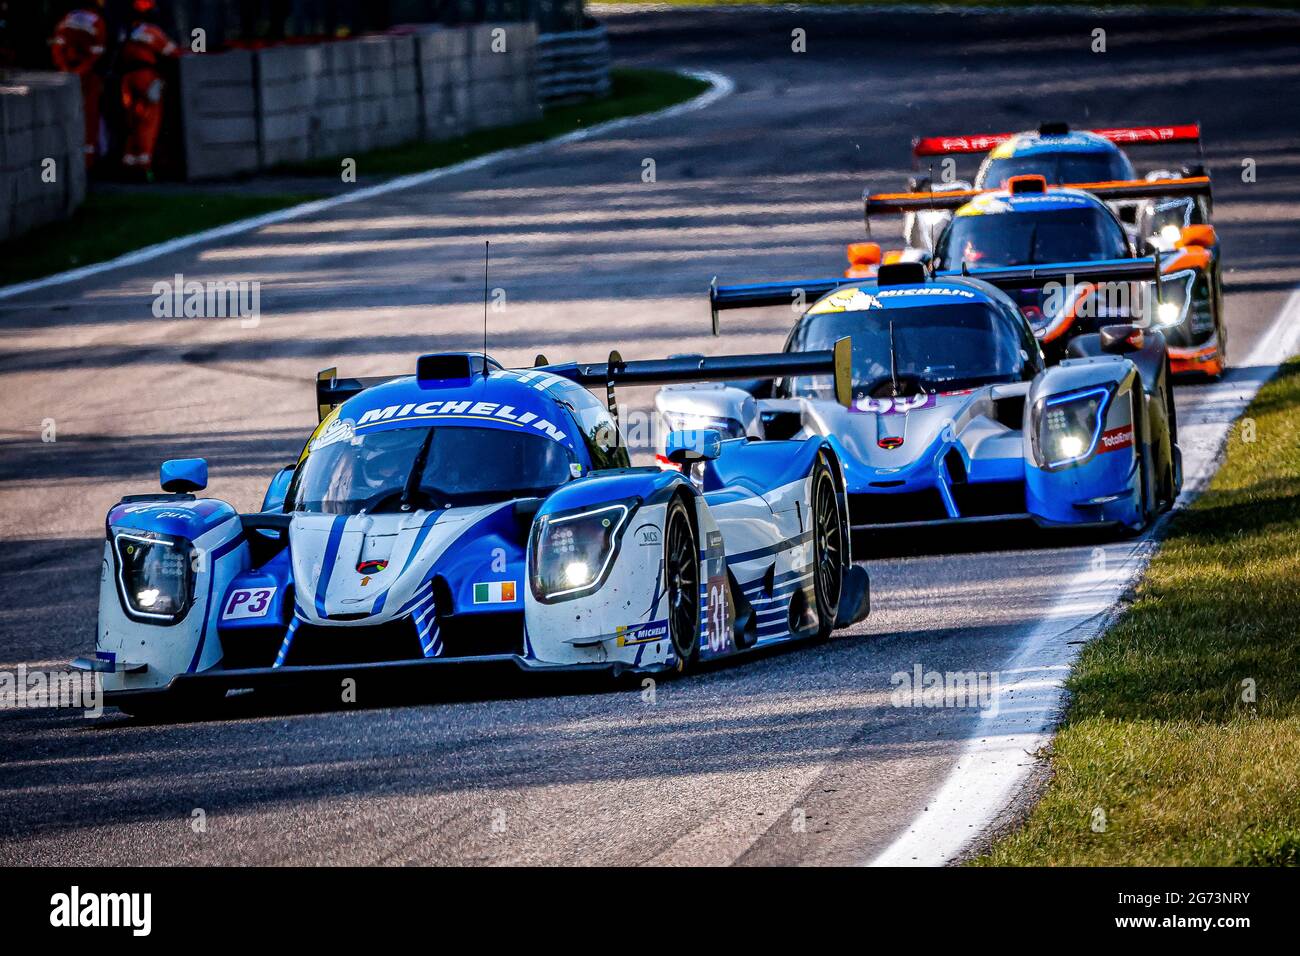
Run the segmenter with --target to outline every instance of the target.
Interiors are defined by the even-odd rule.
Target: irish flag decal
[[[475,582],[474,587],[474,601],[475,605],[484,604],[515,603],[516,599],[516,581],[493,581],[491,582]]]

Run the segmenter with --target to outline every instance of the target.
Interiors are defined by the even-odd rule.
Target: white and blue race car
[[[555,365],[510,371],[484,355],[453,353],[421,356],[415,374],[376,380],[340,379],[331,368],[317,380],[320,421],[295,464],[273,477],[260,512],[242,515],[224,501],[196,496],[208,483],[204,459],[169,460],[161,468],[162,494],[131,495],[112,507],[107,516],[95,655],[73,665],[102,674],[108,701],[130,711],[145,710],[188,689],[224,694],[280,681],[375,669],[409,669],[475,660],[535,669],[686,670],[694,663],[792,639],[822,637],[867,615],[867,572],[851,562],[844,474],[834,444],[819,436],[787,441],[726,440],[711,430],[670,435],[666,452],[686,473],[631,467],[615,415],[614,384],[669,384],[703,376],[818,375],[837,380],[847,401],[848,340],[805,353],[676,360]],[[584,387],[598,383],[610,390],[607,406]]]
[[[1080,283],[1127,282],[1155,277],[1153,258],[929,274],[919,262],[880,266],[876,279],[815,279],[710,288],[716,332],[719,310],[812,302],[792,329],[785,347],[791,355],[817,350],[842,337],[852,338],[851,401],[836,402],[828,376],[794,374],[736,384],[692,384],[663,387],[656,398],[657,413],[673,428],[713,427],[733,437],[824,438],[844,466],[852,531],[1011,520],[1032,521],[1043,527],[1104,527],[1135,533],[1172,505],[1181,488],[1182,470],[1167,351],[1161,332],[1122,323],[1070,339],[1064,360],[1050,367],[1029,323],[1007,291]]]

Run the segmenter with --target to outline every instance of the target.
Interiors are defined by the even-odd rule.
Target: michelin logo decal
[[[429,418],[458,417],[489,420],[518,427],[530,426],[558,442],[566,442],[567,436],[550,422],[531,412],[516,413],[513,406],[489,402],[454,401],[449,400],[394,405],[368,410],[361,415],[354,428],[359,431],[369,426],[396,421]]]

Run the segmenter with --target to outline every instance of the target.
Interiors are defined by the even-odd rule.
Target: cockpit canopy
[[[1026,321],[1014,308],[955,282],[876,289],[867,286],[838,290],[814,305],[798,322],[787,344],[788,352],[824,349],[844,335],[852,338],[854,398],[952,391],[989,384],[1022,381],[1042,368],[1041,352]],[[790,379],[786,391],[791,397],[833,398],[833,384],[828,376],[807,376]]]

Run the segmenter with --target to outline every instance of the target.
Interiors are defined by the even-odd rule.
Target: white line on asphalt
[[[0,288],[0,300],[91,277],[120,268],[136,265],[188,248],[226,238],[270,225],[301,218],[342,205],[424,185],[442,178],[478,169],[499,161],[528,157],[549,148],[576,142],[633,126],[674,117],[706,108],[734,91],[734,82],[725,75],[710,71],[678,70],[680,74],[706,82],[710,88],[693,99],[652,113],[620,118],[528,145],[501,150],[453,165],[387,180],[376,185],[249,218],[139,249],[113,259],[45,277]]]
[[[943,865],[958,857],[1009,808],[1034,767],[1038,751],[1049,744],[1062,711],[1064,681],[1082,644],[1101,634],[1117,615],[1120,596],[1143,572],[1167,523],[1167,517],[1140,540],[1114,543],[1094,549],[1085,569],[1063,583],[1060,595],[1043,619],[1034,626],[1011,661],[999,673],[999,700],[977,724],[967,746],[943,784],[905,831],[870,863],[874,866]],[[1202,390],[1178,427],[1186,465],[1184,490],[1177,507],[1186,507],[1207,484],[1214,473],[1232,424],[1282,362],[1300,348],[1300,289],[1292,293],[1272,325],[1244,362],[1224,381]]]

